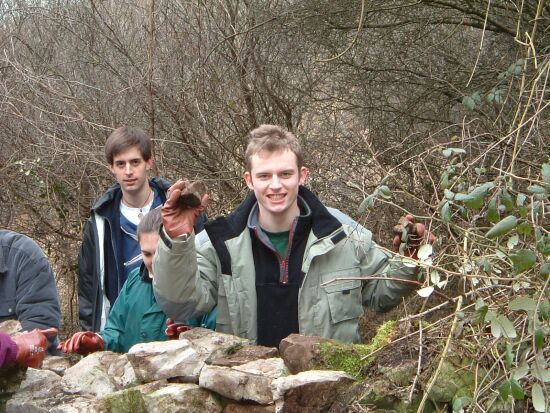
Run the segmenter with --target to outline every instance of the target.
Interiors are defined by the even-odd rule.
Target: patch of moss
[[[243,343],[237,343],[227,348],[227,350],[225,352],[226,355],[232,355],[236,353],[245,346],[244,345]]]
[[[131,389],[125,390],[113,393],[103,398],[103,402],[106,409],[111,413],[147,413],[147,411],[142,395],[139,390]]]
[[[328,341],[320,343],[320,351],[322,368],[333,370],[340,370],[357,379],[360,380],[365,378],[364,371],[365,367],[372,363],[373,358],[363,359],[368,355],[389,342],[395,329],[395,321],[391,320],[380,325],[375,336],[369,344],[349,344],[333,341]]]

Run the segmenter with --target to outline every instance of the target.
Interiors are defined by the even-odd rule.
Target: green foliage
[[[514,265],[514,273],[519,274],[532,268],[535,264],[537,259],[536,255],[532,250],[522,249],[511,255],[510,258]]]
[[[351,376],[360,379],[364,377],[363,369],[373,361],[364,359],[371,353],[389,342],[390,337],[394,333],[396,322],[391,320],[379,326],[376,334],[369,344],[349,344],[333,341],[326,341],[321,343],[320,348],[321,361],[322,365],[320,367],[327,369],[344,371]]]
[[[508,233],[512,230],[517,226],[517,219],[514,215],[510,215],[503,219],[491,228],[485,235],[488,239],[499,237],[504,235]]]

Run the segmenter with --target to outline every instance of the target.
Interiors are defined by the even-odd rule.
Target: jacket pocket
[[[231,276],[221,274],[222,278],[219,280],[218,289],[217,309],[216,322],[216,331],[227,333],[232,333],[231,322],[228,299],[224,279]],[[230,282],[229,280],[226,282]]]
[[[356,319],[363,314],[361,291],[362,284],[360,280],[341,280],[330,283],[323,288],[326,294],[330,313],[331,320],[333,324],[348,320]],[[360,273],[359,268],[351,268],[322,275],[321,279],[325,282],[338,278],[349,277],[359,277]]]

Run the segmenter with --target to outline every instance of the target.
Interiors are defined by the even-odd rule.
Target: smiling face
[[[113,156],[113,164],[109,166],[111,171],[120,185],[123,192],[133,195],[139,194],[148,185],[147,178],[147,172],[151,167],[152,163],[152,159],[145,161],[138,147],[133,146]]]
[[[139,244],[143,259],[145,265],[149,272],[150,276],[153,274],[152,269],[152,263],[154,255],[155,254],[159,238],[158,232],[151,232],[149,233],[144,233],[140,234]]]
[[[299,213],[297,199],[299,186],[305,182],[308,172],[307,168],[303,167],[299,168],[296,155],[290,150],[272,152],[262,151],[252,156],[250,162],[250,171],[245,172],[244,177],[247,186],[254,191],[259,207],[259,221],[262,228],[269,231],[280,232],[289,230],[292,222]]]

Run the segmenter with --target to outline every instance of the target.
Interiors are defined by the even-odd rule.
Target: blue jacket
[[[162,341],[166,340],[165,332],[166,324],[166,316],[159,307],[154,296],[150,277],[148,271],[142,263],[141,268],[136,268],[130,273],[119,294],[111,310],[104,328],[98,333],[103,337],[105,349],[111,351],[125,353],[134,345],[141,342]],[[185,322],[195,327],[215,329],[216,309],[212,313],[196,319]]]
[[[113,184],[96,203],[92,209],[84,230],[82,243],[78,258],[78,286],[80,326],[82,330],[98,331],[108,315],[110,306],[113,305],[124,282],[124,270],[121,245],[120,216],[120,204],[122,197],[122,191],[119,184]],[[163,203],[166,198],[165,194],[171,183],[161,178],[154,178],[149,181],[150,185],[160,196]]]
[[[45,328],[54,327],[60,329],[60,307],[54,274],[46,257],[39,246],[31,238],[18,233],[6,230],[0,230],[0,322],[9,319],[16,319],[21,323],[23,330],[29,331],[35,328]],[[50,339],[52,343],[56,340]]]

